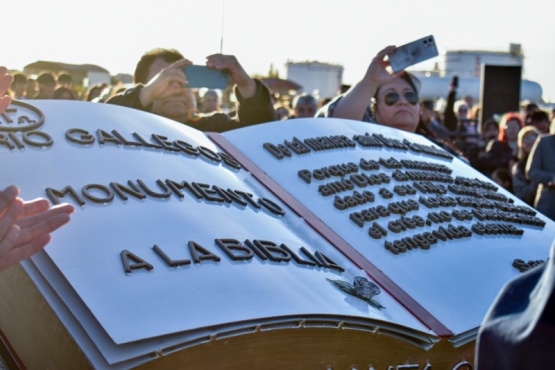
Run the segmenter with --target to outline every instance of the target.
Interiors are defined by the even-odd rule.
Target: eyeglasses
[[[399,101],[401,96],[399,93],[395,92],[389,92],[384,95],[384,102],[387,106],[391,106],[395,104]],[[416,105],[418,103],[419,99],[417,93],[413,91],[408,91],[403,94],[404,99],[410,104],[412,105]]]

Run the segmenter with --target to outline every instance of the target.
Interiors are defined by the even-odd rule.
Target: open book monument
[[[3,342],[1,356],[9,367],[50,368],[333,369],[472,369],[478,327],[502,286],[510,279],[547,259],[555,231],[555,224],[464,163],[417,135],[355,121],[335,119],[300,119],[267,123],[218,134],[201,132],[158,116],[118,106],[64,101],[33,101],[31,105],[15,102],[0,119],[1,187],[16,183],[24,199],[47,197],[53,204],[69,202],[78,208],[69,224],[56,231],[46,250],[0,274],[0,326]]]

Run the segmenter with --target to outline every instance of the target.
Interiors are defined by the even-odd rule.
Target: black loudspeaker
[[[480,125],[497,114],[502,114],[512,111],[519,111],[522,66],[506,66],[484,65],[482,71],[481,83],[480,102],[481,106],[480,113]]]

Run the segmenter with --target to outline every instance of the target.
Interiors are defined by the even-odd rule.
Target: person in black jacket
[[[535,142],[528,159],[525,171],[527,178],[531,181],[539,184],[534,204],[534,208],[555,222],[555,160],[555,134],[549,134],[547,135],[541,135]]]
[[[509,281],[501,291],[485,317],[479,330],[476,348],[475,365],[477,370],[496,369],[512,370],[523,369],[552,369],[555,362],[555,353],[549,343],[554,343],[555,337],[555,244],[552,244],[549,258],[542,264]]]
[[[126,106],[146,111],[166,117],[188,125],[199,130],[219,132],[265,122],[277,120],[270,93],[266,86],[261,81],[252,79],[244,70],[235,57],[230,55],[215,54],[207,57],[206,65],[212,68],[228,71],[231,79],[236,83],[235,92],[238,101],[237,114],[237,119],[232,119],[224,113],[216,113],[205,115],[198,113],[196,99],[192,90],[186,87],[187,83],[187,78],[183,70],[184,66],[193,64],[175,49],[154,49],[144,54],[138,63],[134,75],[135,86],[110,98],[106,103]]]

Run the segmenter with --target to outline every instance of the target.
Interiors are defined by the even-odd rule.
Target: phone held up
[[[184,68],[184,72],[188,81],[187,88],[192,88],[225,89],[229,80],[229,76],[228,72],[200,65],[186,65]]]
[[[398,47],[396,49],[393,53],[388,56],[392,70],[395,72],[405,69],[410,66],[437,56],[438,52],[433,35],[430,35],[414,41]]]

